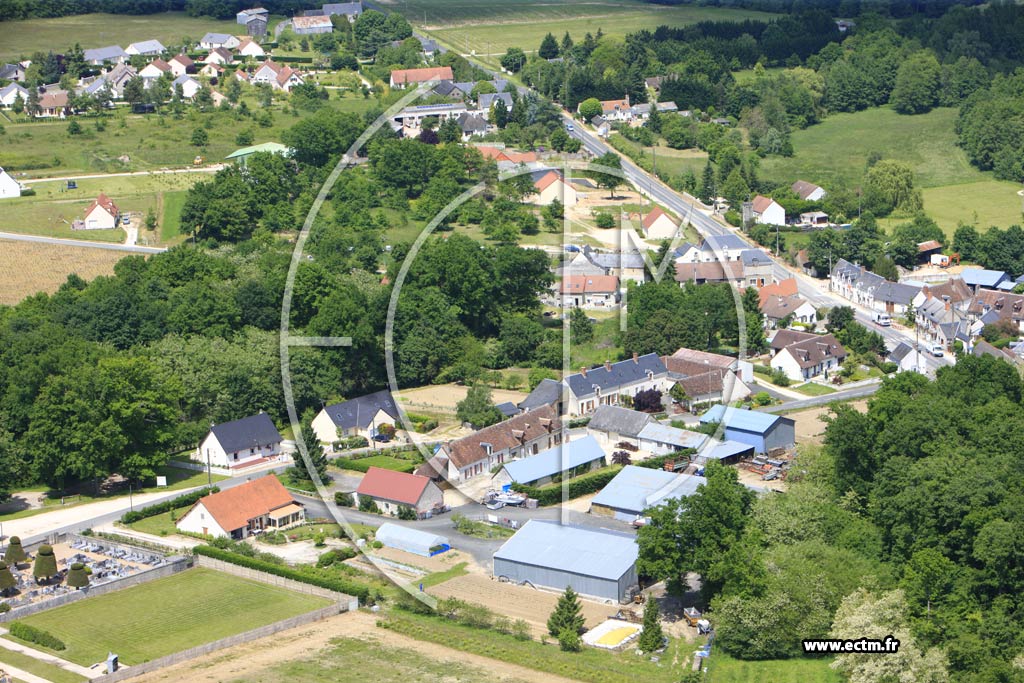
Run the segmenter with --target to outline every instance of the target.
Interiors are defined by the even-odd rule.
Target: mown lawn
[[[354,460],[352,462],[357,462],[368,467],[372,466],[395,471],[404,472],[412,472],[419,464],[418,462],[406,459],[398,458],[386,455],[378,455]],[[334,460],[334,465],[339,465],[345,459]]]
[[[328,605],[328,600],[242,579],[208,569],[191,569],[173,576],[77,602],[28,617],[22,622],[48,631],[65,642],[67,649],[59,653],[62,658],[86,666],[104,660],[109,652],[116,652],[126,664],[136,664],[248,630]]]
[[[958,112],[956,108],[938,108],[926,114],[909,116],[898,114],[889,107],[878,107],[855,113],[841,113],[830,115],[821,123],[793,133],[792,140],[795,154],[791,157],[767,157],[762,162],[760,175],[763,179],[789,183],[797,179],[806,179],[828,189],[829,183],[840,181],[851,187],[860,186],[868,158],[873,153],[909,164],[914,171],[917,186],[923,188],[986,181],[991,177],[971,166],[963,150],[956,146],[954,127]]]
[[[987,180],[978,182],[927,188],[922,191],[925,210],[939,225],[950,239],[959,223],[974,224],[981,232],[993,226],[1002,228],[1024,224],[1024,198],[1019,195],[1020,185],[1008,181]]]
[[[4,669],[4,664],[14,667],[33,675],[38,676],[53,683],[84,683],[87,679],[72,672],[27,655],[5,649],[0,649],[0,670]]]
[[[831,394],[838,391],[834,388],[813,382],[809,382],[801,385],[792,387],[793,390],[809,396],[819,396]]]
[[[716,650],[707,661],[708,672],[705,678],[706,683],[840,683],[845,680],[840,674],[829,668],[831,659],[800,659],[757,661],[744,661],[735,659]]]

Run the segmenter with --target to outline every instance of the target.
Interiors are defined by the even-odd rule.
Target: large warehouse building
[[[619,601],[627,601],[632,590],[638,586],[636,567],[638,548],[634,537],[626,533],[594,530],[544,521],[530,520],[495,553],[493,559],[494,575],[519,583],[529,582],[535,586],[564,590],[568,586],[583,595]]]
[[[592,500],[590,510],[591,514],[609,516],[621,521],[632,522],[643,515],[644,511],[661,504],[669,499],[686,497],[694,494],[700,485],[706,483],[706,479],[702,476],[675,473],[662,470],[627,465]]]

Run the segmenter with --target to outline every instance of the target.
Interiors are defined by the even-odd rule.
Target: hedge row
[[[221,491],[218,486],[207,487],[188,493],[167,501],[146,507],[139,511],[131,511],[123,515],[120,521],[124,524],[130,524],[146,518],[169,512],[182,507],[190,506],[204,496]]]
[[[366,603],[370,595],[369,587],[338,576],[329,575],[322,571],[306,569],[306,570],[273,564],[254,558],[247,557],[234,553],[205,545],[200,545],[192,549],[194,553],[255,570],[333,591],[350,595],[357,597],[362,603]]]
[[[345,458],[340,458],[333,463],[341,469],[366,473],[370,467],[375,465],[357,460],[352,460]],[[414,471],[418,465],[418,462],[406,461],[396,471],[406,473],[410,473]]]
[[[608,484],[622,469],[618,466],[612,466],[593,473],[581,476],[559,484],[550,485],[540,488],[516,483],[512,483],[512,490],[526,494],[531,498],[536,499],[541,506],[555,505],[563,501],[563,488],[566,489],[567,499],[572,499],[598,491]]]
[[[58,651],[62,651],[66,649],[65,644],[60,640],[48,632],[20,622],[10,622],[8,629],[11,635],[24,641],[33,643],[52,650]]]

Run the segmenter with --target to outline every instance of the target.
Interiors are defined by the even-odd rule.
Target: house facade
[[[792,191],[803,201],[819,201],[825,198],[827,194],[824,189],[812,183],[798,179],[791,187]]]
[[[817,311],[814,306],[797,294],[787,296],[771,295],[761,300],[760,309],[764,317],[765,327],[772,330],[778,327],[780,322],[788,318],[791,323],[800,323],[813,326],[817,323]]]
[[[383,514],[397,516],[402,508],[411,508],[419,517],[442,510],[444,504],[443,492],[434,481],[427,477],[408,473],[394,471],[376,467],[370,467],[360,482],[355,494],[357,504],[361,504],[366,499],[372,500]]]
[[[575,206],[578,200],[576,191],[570,184],[566,182],[562,174],[555,170],[537,171],[534,183],[535,193],[527,198],[528,202],[542,206],[547,206],[557,199],[566,207]]]
[[[383,390],[346,401],[326,406],[317,414],[311,424],[313,429],[321,443],[329,446],[340,439],[360,436],[372,441],[380,432],[381,426],[386,424],[400,428],[400,413],[390,392]]]
[[[644,218],[641,223],[645,239],[654,240],[674,239],[679,233],[680,226],[678,222],[659,207],[654,207]]]
[[[22,188],[21,184],[9,173],[0,166],[0,199],[20,197]]]
[[[562,306],[566,308],[607,309],[616,306],[619,302],[619,281],[617,277],[605,275],[570,275],[564,277],[559,285]]]
[[[832,334],[818,335],[790,330],[779,330],[770,344],[773,353],[770,363],[771,369],[783,371],[790,380],[799,382],[808,380],[822,375],[826,376],[837,371],[847,355],[845,349]]]
[[[431,67],[411,69],[400,69],[392,71],[390,75],[390,87],[395,88],[403,88],[420,83],[431,81],[444,81],[442,80],[454,81],[454,75],[450,66],[442,67]]]
[[[270,475],[200,498],[176,523],[176,527],[181,531],[215,537],[224,537],[241,540],[255,534],[284,530],[302,524],[305,520],[305,508],[294,499],[275,476]]]
[[[117,222],[119,214],[119,210],[116,204],[108,197],[101,192],[98,197],[86,209],[84,215],[83,227],[88,230],[99,229],[112,229],[117,227]]]
[[[753,211],[755,222],[764,224],[775,225],[785,225],[786,221],[785,209],[773,199],[768,197],[757,195],[753,201]]]
[[[283,453],[282,448],[283,438],[267,414],[261,413],[241,419],[212,426],[210,431],[193,454],[192,459],[205,465],[230,469],[239,469],[270,461],[279,460]]]
[[[448,459],[446,478],[451,482],[464,481],[489,472],[494,467],[516,459],[538,454],[561,443],[563,439],[561,423],[555,407],[543,406],[537,409],[517,415],[442,446],[438,454]]]
[[[567,413],[573,416],[588,415],[603,405],[619,405],[621,396],[633,397],[640,392],[653,389],[663,393],[669,389],[671,385],[666,367],[658,356],[654,353],[641,356],[634,354],[633,358],[614,363],[608,362],[594,368],[581,368],[580,372],[567,377],[562,381],[568,386],[568,401],[564,407]]]

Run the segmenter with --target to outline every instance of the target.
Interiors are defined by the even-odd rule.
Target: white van
[[[874,322],[878,325],[884,327],[890,327],[892,322],[891,317],[888,313],[874,313]]]
[[[933,357],[944,357],[944,349],[943,345],[935,343],[929,346],[929,351]]]

